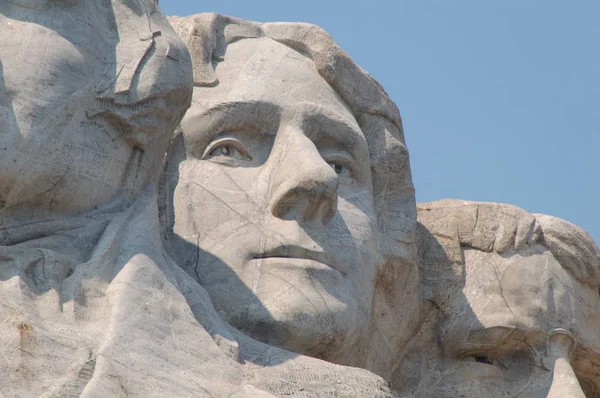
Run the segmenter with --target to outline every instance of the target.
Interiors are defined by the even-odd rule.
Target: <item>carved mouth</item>
[[[308,260],[320,263],[339,272],[344,276],[344,274],[336,267],[332,257],[325,252],[312,250],[300,246],[292,245],[288,245],[284,246],[279,246],[275,248],[266,250],[260,253],[255,254],[250,258],[254,260],[263,259],[285,259],[289,261],[290,259],[299,260]]]

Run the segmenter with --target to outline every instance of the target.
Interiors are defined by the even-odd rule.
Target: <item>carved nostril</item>
[[[547,395],[548,398],[563,398],[567,397],[580,398],[585,398],[584,392],[570,363],[570,358],[576,346],[577,340],[574,334],[567,330],[560,328],[556,328],[549,332],[547,338],[547,354],[543,364],[545,368],[552,371],[553,374],[550,388]]]
[[[339,179],[337,173],[324,159],[316,146],[302,131],[290,130],[284,135],[285,139],[276,144],[271,153],[274,168],[270,170],[272,174],[273,188],[270,198],[269,208],[271,212],[275,217],[287,220],[305,221],[320,220],[325,223],[331,220],[337,209]]]
[[[296,170],[293,176],[280,185],[273,196],[271,203],[271,213],[276,217],[288,220],[308,221],[313,220],[320,219],[324,222],[329,222],[333,217],[337,209],[337,204],[339,180],[332,168],[327,165],[309,171]]]

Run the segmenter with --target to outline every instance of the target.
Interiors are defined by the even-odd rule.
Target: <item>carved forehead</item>
[[[325,108],[354,124],[357,124],[351,112],[338,95],[320,75],[311,59],[288,47],[269,38],[249,38],[230,44],[227,48],[222,60],[216,66],[215,71],[218,82],[216,86],[208,87],[196,87],[194,91],[194,102],[196,106],[205,107],[236,101],[273,103],[282,107],[295,108],[302,102],[312,102]]]
[[[235,91],[237,95],[243,94],[247,95],[258,90],[265,92],[268,87],[278,86],[284,90],[286,85],[293,91],[303,86],[313,90],[334,92],[318,73],[313,61],[288,47],[269,38],[255,38],[253,39],[244,39],[231,44],[227,47],[223,61],[219,63],[215,69],[220,85],[227,86]],[[290,90],[286,90],[280,95],[284,95]]]
[[[364,70],[354,63],[351,59],[323,29],[315,25],[304,23],[258,23],[212,13],[204,13],[181,18],[171,16],[170,21],[190,52],[194,69],[194,82],[196,86],[211,86],[218,83],[214,68],[214,61],[219,59],[231,44],[242,39],[267,37],[303,54],[313,61],[319,74],[347,104],[358,121],[363,114],[376,115],[389,121],[399,130],[396,138],[404,144],[404,136],[398,109],[378,83]]]

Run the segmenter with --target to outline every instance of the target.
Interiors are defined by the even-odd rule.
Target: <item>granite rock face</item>
[[[153,0],[3,2],[0,6],[2,119],[0,254],[0,395],[5,396],[182,396],[265,397],[289,395],[306,396],[394,396],[385,381],[367,370],[340,366],[264,344],[241,333],[221,319],[204,288],[180,268],[162,249],[157,202],[157,181],[170,138],[191,102],[193,78],[189,53]]]
[[[413,238],[416,221],[416,207],[408,157],[398,110],[381,87],[343,52],[325,31],[313,25],[296,23],[255,23],[213,14],[204,14],[173,20],[175,28],[190,50],[195,72],[193,101],[169,149],[162,188],[166,247],[173,259],[206,289],[220,315],[238,329],[267,344],[340,364],[366,368],[388,378],[400,351],[419,322],[418,276]],[[401,313],[395,310],[398,304],[405,308]]]
[[[431,324],[419,332],[413,342],[413,352],[405,357],[406,371],[393,381],[403,390],[412,385],[419,397],[459,396],[596,397],[600,390],[600,297],[598,293],[600,258],[597,246],[585,231],[565,221],[546,215],[532,214],[510,205],[449,200],[418,204],[421,278],[425,300],[431,304],[423,313]],[[415,373],[415,361],[424,365]]]
[[[599,249],[583,230],[557,218],[529,213],[513,206],[450,200],[417,205],[399,111],[380,85],[346,55],[326,32],[314,25],[298,23],[255,23],[210,13],[166,20],[155,0],[8,0],[0,4],[0,202],[0,397],[192,396],[207,397],[509,397],[600,396]]]

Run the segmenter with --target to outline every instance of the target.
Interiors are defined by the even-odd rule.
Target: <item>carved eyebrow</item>
[[[279,118],[281,110],[278,106],[268,102],[262,101],[232,101],[230,102],[222,102],[210,105],[203,110],[198,116],[211,117],[218,115],[226,116],[222,122],[231,122],[235,124],[246,121],[255,121],[264,124]]]
[[[310,108],[308,114],[303,120],[303,128],[308,137],[316,143],[320,141],[330,140],[343,147],[349,150],[357,160],[369,157],[368,145],[364,135],[357,125],[349,124],[343,117],[328,109],[314,104],[306,104],[302,105]]]
[[[194,110],[194,104],[182,122],[182,127],[187,141],[192,147],[199,148],[206,146],[211,139],[224,132],[246,132],[254,134],[274,134],[277,130],[280,119],[281,109],[274,104],[262,101],[233,101],[205,104],[196,102],[197,106]]]

